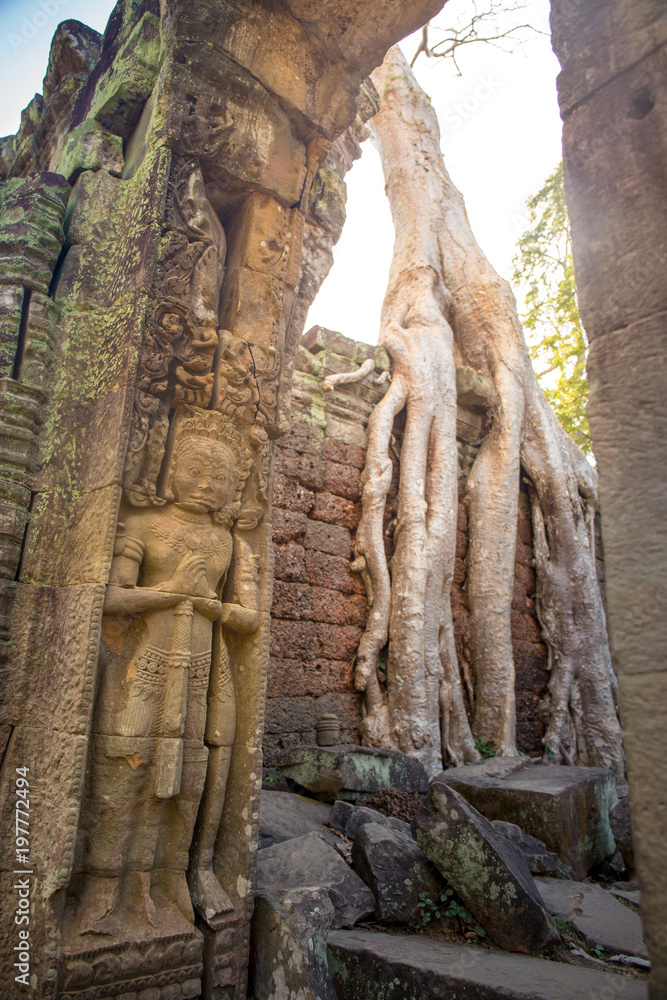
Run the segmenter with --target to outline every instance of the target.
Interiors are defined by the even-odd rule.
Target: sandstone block
[[[561,874],[571,873],[571,869],[566,869],[556,854],[549,852],[541,841],[526,834],[515,824],[497,820],[491,822],[496,830],[512,843],[519,848],[527,863],[531,874],[557,877]]]
[[[421,916],[419,904],[425,897],[437,900],[447,887],[446,881],[440,876],[410,835],[377,823],[366,823],[359,828],[355,836],[352,851],[352,866],[372,891],[376,902],[375,915],[378,920],[388,923],[419,923]]]
[[[334,908],[325,889],[307,888],[287,891],[275,890],[261,890],[256,893],[251,929],[251,966],[253,995],[256,1000],[336,1000],[336,995],[328,971],[326,949],[327,938],[334,916]]]
[[[262,849],[313,832],[322,835],[324,839],[333,844],[336,839],[333,834],[324,828],[329,818],[329,810],[327,806],[319,802],[285,791],[270,791],[263,788],[260,794],[260,805],[259,848]]]
[[[600,863],[614,851],[614,842],[609,819],[609,811],[615,800],[615,779],[613,773],[604,769],[548,765],[526,758],[490,759],[477,765],[449,769],[436,779],[452,787],[489,820],[499,819],[514,823],[527,833],[540,840],[574,870],[577,877],[584,877],[593,865]]]
[[[285,776],[294,780],[318,797],[330,801],[340,798],[352,801],[361,795],[389,787],[408,792],[425,792],[428,787],[428,779],[422,764],[416,759],[394,750],[369,748],[347,745],[329,748],[306,746],[286,750],[279,757],[277,766]]]
[[[647,959],[648,953],[643,937],[641,917],[621,903],[609,892],[597,885],[547,878],[537,878],[537,887],[546,905],[552,913],[573,925],[591,947],[600,946],[606,953],[631,955]]]
[[[468,1000],[589,1000],[594,997],[603,997],[607,1000],[646,1000],[645,984],[614,975],[519,955],[500,952],[412,935],[387,934],[358,929],[331,933],[328,942],[329,967],[339,1000],[366,1000],[370,997],[380,997],[384,1000],[441,1000],[446,997]]]
[[[106,130],[95,120],[91,119],[78,126],[69,133],[63,145],[52,159],[53,167],[73,184],[81,172],[87,170],[94,171],[104,169],[114,176],[120,177],[124,167],[123,144],[121,137]]]
[[[401,832],[411,837],[410,825],[402,820],[392,817],[388,817],[376,810],[365,806],[356,806],[349,802],[342,800],[337,800],[331,808],[328,821],[329,825],[340,831],[352,841],[361,826],[371,823]]]
[[[415,839],[426,855],[455,890],[476,919],[498,946],[510,951],[537,952],[559,941],[558,931],[543,904],[523,855],[480,814],[449,786],[436,779],[431,783],[429,797],[432,809],[421,809],[412,820],[412,829]]]
[[[332,927],[351,927],[358,921],[374,911],[374,900],[371,891],[331,845],[327,844],[318,834],[312,833],[266,848],[257,854],[257,890],[292,890],[302,888],[319,888],[326,889],[335,911],[332,920]]]

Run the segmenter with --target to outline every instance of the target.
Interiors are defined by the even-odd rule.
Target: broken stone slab
[[[410,825],[404,821],[394,817],[388,817],[376,810],[366,806],[356,806],[342,800],[337,800],[332,807],[328,819],[329,825],[340,831],[349,839],[354,840],[357,832],[362,825],[373,823],[388,828],[400,831],[412,838]]]
[[[356,929],[331,933],[328,942],[328,959],[330,972],[339,1000],[368,1000],[375,997],[384,1000],[485,1000],[617,1000],[647,1000],[646,984],[621,976],[526,956],[495,951],[472,945],[457,944],[420,935],[388,934],[367,930]]]
[[[286,841],[257,852],[257,890],[291,890],[305,888],[325,888],[334,907],[333,927],[351,927],[359,920],[372,914],[375,909],[375,900],[371,891],[359,876],[350,868],[339,854],[316,833],[309,833],[304,836]]]
[[[526,833],[544,842],[548,850],[558,855],[564,863],[572,868],[577,878],[583,878],[594,865],[601,863],[616,850],[609,817],[610,810],[616,801],[615,778],[612,772],[602,768],[573,767],[547,764],[525,758],[493,758],[479,764],[452,768],[439,775],[437,780],[451,786],[489,820],[501,820],[515,823]]]
[[[546,845],[541,841],[525,833],[515,824],[495,819],[492,824],[496,830],[517,846],[522,852],[527,862],[531,874],[558,877],[575,878],[572,869],[564,865],[555,853],[547,851]]]
[[[259,850],[313,832],[320,834],[332,847],[336,842],[336,836],[326,829],[325,825],[329,819],[329,807],[319,802],[290,792],[260,790]]]
[[[251,969],[254,1000],[336,1000],[336,995],[327,966],[327,939],[334,917],[334,908],[325,889],[310,889],[294,890],[263,890],[256,893],[251,928]]]
[[[590,947],[600,946],[607,953],[620,953],[648,959],[648,953],[643,936],[641,917],[624,905],[609,892],[594,884],[565,881],[547,878],[536,878],[538,889],[545,903],[553,914],[571,923],[584,938]]]
[[[454,889],[478,922],[498,946],[510,951],[539,952],[560,940],[556,927],[543,902],[522,853],[451,787],[435,779],[431,784],[429,798],[432,808],[420,810],[413,819],[412,828],[414,837],[425,854]]]
[[[351,851],[353,868],[371,890],[375,898],[375,915],[378,920],[388,923],[407,923],[418,924],[422,918],[418,904],[425,899],[439,900],[441,895],[447,888],[447,884],[410,835],[375,823],[368,823],[358,828]]]
[[[398,751],[387,749],[374,749],[352,745],[344,745],[335,747],[300,746],[284,750],[279,755],[276,766],[285,776],[305,788],[312,794],[327,801],[338,799],[353,801],[362,795],[374,792],[382,788],[392,788],[407,792],[426,792],[428,788],[428,777],[421,762]]]

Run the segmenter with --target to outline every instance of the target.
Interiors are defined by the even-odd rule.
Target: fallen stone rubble
[[[585,876],[616,852],[608,814],[615,805],[613,775],[600,769],[554,767],[527,760],[487,760],[480,764],[446,771],[428,784],[409,758],[353,746],[328,748],[298,747],[287,752],[278,765],[293,791],[261,791],[257,892],[252,931],[254,1000],[413,1000],[450,996],[535,1000],[583,1000],[598,995],[613,1000],[644,999],[647,961],[636,892],[603,888]],[[381,780],[399,775],[399,794],[416,796],[423,804],[410,823],[354,801],[372,792],[378,804],[393,801],[391,784],[383,796]],[[563,820],[564,828],[554,832],[543,819]]]

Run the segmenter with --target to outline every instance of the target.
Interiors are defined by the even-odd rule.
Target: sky
[[[452,62],[419,57],[415,67],[417,78],[432,100],[438,114],[446,163],[453,179],[464,194],[473,231],[492,264],[504,277],[510,277],[517,238],[527,224],[525,201],[540,188],[561,158],[561,126],[556,97],[557,62],[548,37],[549,0],[528,0],[520,14],[507,13],[501,20],[501,28],[528,22],[540,31],[518,33],[519,42],[503,44],[504,50],[485,43],[459,49],[460,77]],[[356,340],[377,342],[380,309],[391,260],[393,232],[378,155],[369,140],[364,144],[362,157],[348,175],[348,221],[334,253],[335,264],[310,310],[305,330],[315,323],[335,329]],[[17,132],[21,111],[41,88],[53,32],[61,20],[75,18],[102,32],[115,0],[0,0],[0,136]],[[438,30],[468,17],[474,0],[450,0],[430,28],[431,45],[442,36]],[[419,32],[401,44],[409,60],[419,45]]]

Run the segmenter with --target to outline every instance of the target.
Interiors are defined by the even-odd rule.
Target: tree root
[[[510,288],[494,271],[473,239],[462,198],[448,176],[439,146],[439,131],[433,110],[398,49],[392,49],[373,76],[383,107],[372,123],[373,138],[380,149],[396,234],[390,278],[382,311],[380,340],[392,359],[392,384],[371,418],[355,561],[369,582],[370,618],[359,649],[355,683],[366,695],[362,735],[367,745],[392,746],[419,757],[433,774],[445,763],[458,764],[478,758],[465,708],[454,642],[449,595],[453,576],[457,499],[456,424],[456,366],[464,363],[495,386],[492,422],[469,477],[466,498],[470,536],[467,567],[468,644],[475,684],[473,732],[505,756],[516,753],[511,611],[519,486],[522,467],[529,478],[535,541],[538,611],[550,658],[549,715],[544,755],[552,761],[623,766],[620,728],[615,707],[615,684],[595,566],[591,520],[597,505],[595,473],[558,423],[536,382]],[[381,527],[392,470],[389,449],[394,417],[406,407],[394,555],[389,573]],[[378,679],[376,663],[388,639],[389,653],[385,690]]]

